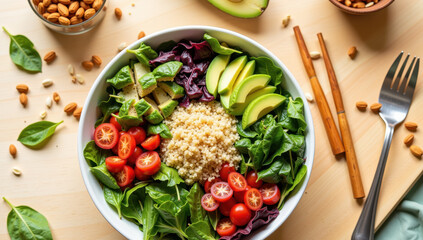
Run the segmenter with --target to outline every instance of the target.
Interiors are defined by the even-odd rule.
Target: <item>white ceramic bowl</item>
[[[288,217],[292,212],[300,200],[304,192],[310,177],[313,163],[315,143],[313,124],[309,106],[301,89],[298,83],[293,76],[281,61],[268,50],[253,40],[235,32],[219,28],[206,26],[185,26],[164,30],[147,36],[131,44],[128,49],[136,49],[142,41],[155,48],[162,42],[171,40],[178,41],[182,39],[195,40],[200,40],[205,32],[230,45],[240,47],[253,56],[266,56],[272,59],[276,65],[282,68],[286,79],[285,86],[294,97],[301,97],[304,101],[304,108],[305,118],[308,126],[306,132],[306,163],[308,170],[307,175],[300,189],[287,200],[278,217],[249,236],[248,239],[264,239],[276,230]],[[94,83],[87,97],[80,120],[78,134],[78,155],[81,172],[87,189],[94,203],[100,212],[112,226],[124,236],[129,239],[142,239],[142,234],[137,225],[123,218],[120,220],[114,209],[107,204],[104,198],[102,189],[96,178],[92,175],[83,155],[83,150],[86,143],[93,139],[94,125],[98,117],[98,112],[97,105],[100,99],[106,98],[106,79],[111,77],[122,67],[127,64],[129,59],[134,56],[124,50],[112,59],[100,74]]]

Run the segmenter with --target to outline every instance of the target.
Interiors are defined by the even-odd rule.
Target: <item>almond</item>
[[[144,31],[140,31],[138,35],[138,39],[140,39],[144,37],[146,35]]]
[[[50,4],[47,8],[47,12],[52,13],[57,12],[58,8],[58,5],[56,4]]]
[[[56,12],[55,13],[51,13],[47,18],[47,20],[54,23],[58,22],[58,18],[60,17],[60,14]]]
[[[60,100],[60,95],[56,92],[54,92],[53,95],[53,99],[57,104]]]
[[[81,1],[80,3],[80,7],[81,7],[85,10],[89,9],[91,7],[85,3]]]
[[[79,120],[80,117],[82,112],[82,107],[79,107],[73,112],[73,116],[77,119]]]
[[[18,84],[16,87],[17,91],[20,93],[26,93],[24,94],[28,93],[29,87],[25,84]]]
[[[97,11],[100,9],[103,4],[103,0],[94,0],[93,5],[92,3],[92,8],[93,8]]]
[[[61,25],[70,25],[70,20],[67,18],[63,16],[60,16],[58,19],[58,20]]]
[[[96,12],[95,9],[91,8],[90,8],[86,10],[84,14],[84,17],[86,20],[92,17],[95,13]]]
[[[37,7],[37,9],[40,14],[44,14],[45,12],[45,8],[42,2],[40,2]]]
[[[93,4],[94,0],[83,0],[84,3],[88,5]]]
[[[377,114],[378,113],[379,113],[382,106],[383,105],[379,103],[375,103],[370,106],[371,111]]]
[[[14,157],[15,158],[17,153],[17,149],[16,149],[15,145],[11,144],[9,146],[9,151],[10,155]]]
[[[47,12],[43,14],[42,15],[44,19],[47,19],[50,14],[51,13],[47,13]]]
[[[84,17],[84,12],[85,12],[84,8],[81,7],[76,11],[75,16],[80,19]]]
[[[410,145],[410,150],[412,154],[418,158],[421,158],[422,154],[423,156],[423,151],[419,146],[413,145],[411,147]]]
[[[122,16],[122,12],[120,8],[115,8],[115,15],[118,20],[120,20]]]
[[[365,111],[368,105],[367,103],[363,101],[360,101],[356,103],[356,107],[361,111]]]
[[[83,20],[80,18],[76,18],[78,17],[74,16],[70,18],[70,23],[71,25],[75,25],[81,23]]]
[[[417,123],[413,122],[405,122],[404,126],[410,131],[414,131],[412,132],[416,131],[418,126]]]
[[[27,105],[28,99],[26,94],[25,93],[21,93],[19,97],[20,103],[25,107]]]
[[[59,3],[58,6],[58,11],[61,16],[68,17],[69,15],[69,11],[67,7],[63,4]]]
[[[32,0],[32,1],[34,5],[34,6],[38,6],[38,5],[40,2],[40,0]]]
[[[89,71],[92,70],[93,66],[93,62],[89,61],[83,61],[81,64],[85,70]]]
[[[354,45],[353,47],[350,47],[348,51],[348,55],[351,59],[355,59],[355,58],[357,54],[357,49]]]
[[[71,1],[69,0],[58,0],[59,3],[66,5],[70,5],[71,3]]]
[[[356,8],[364,8],[365,7],[365,3],[363,2],[355,2],[357,3],[353,3],[353,7]]]
[[[56,56],[56,55],[55,51],[51,51],[49,52],[46,54],[45,54],[44,58],[43,58],[45,62],[49,64],[50,63],[55,60]]]
[[[414,139],[414,135],[412,134],[407,135],[404,139],[404,144],[408,146],[410,146],[412,144]]]
[[[102,59],[98,56],[97,55],[93,55],[92,58],[92,60],[91,60],[95,66],[99,67],[102,63]]]
[[[52,0],[51,2],[55,4],[59,3],[58,2],[58,0]]]
[[[69,104],[65,106],[64,111],[64,113],[65,111],[68,115],[73,113],[77,107],[77,104],[74,102],[73,102],[69,103]]]
[[[46,9],[51,3],[51,0],[43,0],[43,5]]]
[[[79,1],[75,1],[71,3],[69,7],[69,13],[76,13],[76,12],[79,8]]]

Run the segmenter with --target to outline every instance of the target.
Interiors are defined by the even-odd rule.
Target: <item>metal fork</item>
[[[405,77],[401,79],[408,60],[410,55],[408,54],[395,79],[394,78],[397,69],[403,55],[402,51],[392,65],[389,70],[382,85],[379,97],[379,103],[383,104],[379,114],[386,125],[385,138],[381,154],[377,168],[368,197],[366,201],[359,219],[352,235],[352,240],[374,240],[374,229],[376,212],[380,189],[387,158],[388,155],[395,126],[404,121],[409,109],[412,99],[418,76],[420,59],[414,57],[406,73]],[[411,73],[411,78],[409,79]]]

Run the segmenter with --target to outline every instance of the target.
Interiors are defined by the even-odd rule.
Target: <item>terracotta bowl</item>
[[[377,3],[370,7],[366,8],[357,8],[349,7],[345,5],[337,0],[329,0],[330,2],[343,11],[348,13],[350,14],[359,15],[363,15],[375,12],[385,8],[395,1],[396,0],[381,0]]]

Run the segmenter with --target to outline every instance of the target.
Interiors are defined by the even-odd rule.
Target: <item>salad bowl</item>
[[[302,98],[304,103],[304,114],[307,125],[305,141],[306,145],[304,158],[308,171],[302,183],[290,196],[286,201],[278,217],[266,225],[260,228],[248,235],[247,239],[264,239],[278,229],[289,216],[296,207],[302,196],[309,180],[313,164],[315,143],[313,124],[309,106],[301,89],[298,83],[283,63],[274,55],[268,50],[253,40],[238,33],[224,29],[207,26],[183,26],[164,30],[147,36],[133,43],[114,57],[98,76],[91,89],[86,100],[80,120],[77,146],[79,163],[83,179],[86,187],[92,200],[97,208],[107,221],[119,232],[125,237],[129,239],[142,239],[142,233],[137,225],[123,218],[121,220],[118,215],[107,203],[104,198],[101,185],[90,171],[90,167],[87,164],[83,152],[85,144],[93,138],[95,122],[100,114],[97,105],[100,99],[106,99],[106,90],[107,86],[106,79],[111,77],[134,56],[126,51],[128,49],[136,49],[142,41],[155,49],[159,44],[170,40],[177,41],[184,39],[195,40],[200,40],[206,32],[214,36],[220,40],[232,46],[238,47],[249,53],[252,56],[265,56],[271,59],[275,65],[282,69],[285,79],[283,85],[293,96]]]

